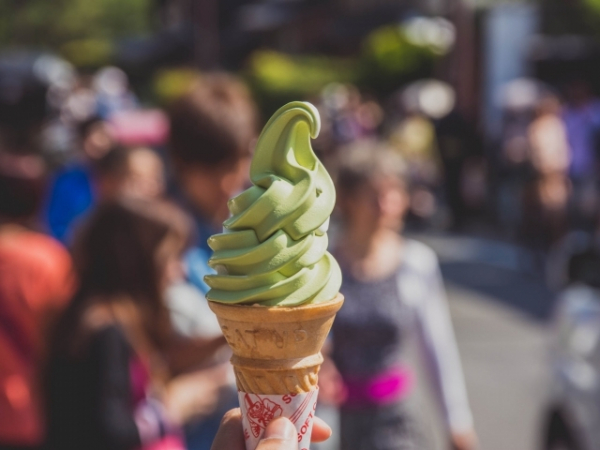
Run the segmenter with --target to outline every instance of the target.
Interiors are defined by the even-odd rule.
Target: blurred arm
[[[467,396],[463,373],[455,337],[453,330],[443,283],[436,255],[429,248],[422,246],[422,254],[418,256],[421,281],[420,297],[414,302],[417,318],[420,339],[427,363],[436,386],[445,415],[448,426],[452,434],[470,432],[473,428],[473,420]]]

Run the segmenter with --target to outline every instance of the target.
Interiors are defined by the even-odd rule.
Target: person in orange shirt
[[[45,183],[45,169],[41,159],[32,155],[13,155],[9,153],[0,153],[0,449],[33,449],[41,446],[44,439],[44,423],[42,412],[39,375],[44,355],[44,344],[47,328],[55,315],[61,310],[71,296],[74,286],[71,258],[66,249],[56,240],[33,230],[31,223],[43,198]]]

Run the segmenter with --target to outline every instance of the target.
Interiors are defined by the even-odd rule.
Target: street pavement
[[[432,247],[439,256],[448,294],[450,309],[465,373],[467,388],[474,415],[481,450],[538,450],[540,441],[542,416],[547,399],[549,382],[548,361],[548,320],[552,312],[553,294],[546,289],[542,277],[529,269],[532,265],[530,255],[518,248],[507,244],[476,238],[444,236],[419,236],[418,238]],[[438,418],[434,421],[436,449],[443,449]],[[436,410],[429,401],[429,413],[432,417]]]

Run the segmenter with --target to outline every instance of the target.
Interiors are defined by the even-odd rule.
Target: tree
[[[24,46],[58,50],[66,43],[78,40],[101,40],[108,41],[149,31],[152,26],[153,0],[0,0],[0,47],[20,47]]]

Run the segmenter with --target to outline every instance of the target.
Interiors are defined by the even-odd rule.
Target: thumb
[[[266,427],[264,435],[259,444],[256,450],[298,450],[297,432],[291,421],[286,418],[281,417],[274,420]]]

